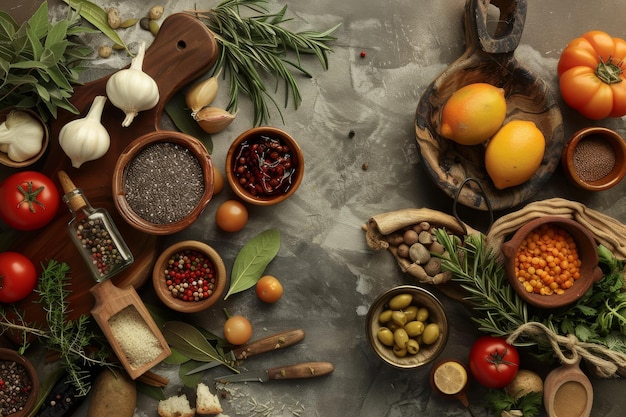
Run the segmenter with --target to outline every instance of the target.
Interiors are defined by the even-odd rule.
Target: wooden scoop
[[[485,197],[489,199],[494,210],[511,208],[533,196],[557,168],[564,143],[564,133],[561,114],[558,104],[544,81],[520,64],[514,57],[514,51],[519,43],[523,29],[527,7],[526,0],[466,0],[465,12],[466,51],[435,80],[424,92],[417,107],[415,124],[417,145],[427,172],[432,179],[445,193],[454,198],[460,186],[466,178],[472,178],[481,183],[485,194],[474,184],[461,190],[458,200],[462,205],[486,211]],[[439,136],[440,114],[449,97],[463,86],[479,82],[488,83],[504,89],[507,103],[507,115],[504,123],[513,120],[526,120],[534,122],[544,135],[546,142],[546,150],[541,166],[532,178],[524,184],[502,190],[495,188],[484,167],[484,145],[464,146]],[[489,4],[500,9],[500,15],[494,35],[489,33],[488,16]]]

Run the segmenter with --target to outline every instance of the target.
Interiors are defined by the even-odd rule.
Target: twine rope
[[[626,369],[626,354],[611,350],[603,346],[594,343],[582,342],[573,334],[569,334],[565,336],[557,334],[542,323],[534,322],[528,322],[518,327],[507,339],[508,344],[512,344],[521,336],[531,336],[536,339],[542,338],[546,340],[551,346],[556,355],[561,362],[567,364],[576,364],[583,358],[593,369],[597,376],[604,378],[615,376],[618,371]],[[565,350],[569,355],[564,354]]]

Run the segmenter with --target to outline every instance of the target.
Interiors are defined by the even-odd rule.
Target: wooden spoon
[[[487,210],[485,198],[489,199],[494,210],[510,208],[532,197],[557,168],[564,143],[564,132],[560,108],[545,82],[523,66],[514,58],[514,51],[521,39],[527,7],[526,0],[467,0],[465,7],[466,52],[444,71],[424,92],[417,107],[415,124],[417,145],[427,172],[432,179],[445,193],[454,198],[460,186],[467,177],[480,181],[485,191],[484,195],[475,184],[461,189],[458,202],[474,209]],[[524,184],[501,190],[495,188],[484,167],[484,145],[466,146],[458,144],[439,135],[440,113],[448,98],[456,91],[466,85],[480,82],[488,83],[504,89],[507,103],[507,115],[504,123],[515,119],[533,121],[545,136],[546,150],[541,166],[531,179]],[[493,36],[489,33],[488,22],[489,4],[500,9],[500,18]]]

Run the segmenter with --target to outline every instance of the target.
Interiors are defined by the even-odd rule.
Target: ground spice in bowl
[[[581,140],[574,149],[573,158],[574,168],[581,179],[586,182],[591,182],[600,180],[610,174],[614,167],[616,162],[615,153],[612,146],[599,136],[590,136]]]
[[[124,187],[126,199],[132,210],[143,218],[155,224],[167,224],[179,221],[189,214],[197,205],[204,192],[203,170],[196,157],[186,148],[178,144],[166,142],[158,142],[148,146],[136,155],[129,164],[125,174]]]
[[[7,416],[22,411],[26,404],[32,391],[32,382],[28,373],[27,369],[23,366],[13,361],[7,360],[0,360],[0,416]]]

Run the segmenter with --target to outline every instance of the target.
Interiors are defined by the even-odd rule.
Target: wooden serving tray
[[[214,35],[202,22],[188,14],[178,13],[170,16],[164,20],[158,35],[146,51],[143,70],[155,79],[159,87],[160,100],[155,108],[140,113],[128,128],[121,127],[125,114],[107,101],[101,120],[111,136],[111,145],[105,156],[95,161],[86,162],[78,169],[72,167],[70,160],[62,150],[58,142],[59,131],[69,121],[85,116],[95,96],[106,95],[105,86],[110,75],[95,81],[76,87],[71,101],[81,113],[76,115],[60,110],[58,117],[50,122],[50,145],[40,170],[54,180],[62,193],[56,172],[64,169],[78,188],[82,188],[93,207],[102,207],[108,210],[135,258],[134,263],[111,280],[119,289],[131,285],[138,289],[150,275],[153,264],[156,258],[157,238],[132,228],[118,214],[112,199],[112,173],[118,157],[130,142],[141,135],[159,130],[161,117],[165,105],[175,92],[191,81],[207,72],[217,59],[217,45]],[[41,270],[40,265],[52,259],[66,263],[71,267],[70,295],[67,300],[69,304],[69,319],[74,319],[83,314],[89,314],[95,302],[89,291],[95,282],[67,233],[66,226],[71,217],[69,210],[62,204],[52,223],[37,231],[20,233],[11,250],[23,253]],[[45,313],[40,303],[33,303],[39,298],[36,292],[18,304],[18,309],[24,311],[27,322],[45,325]]]

